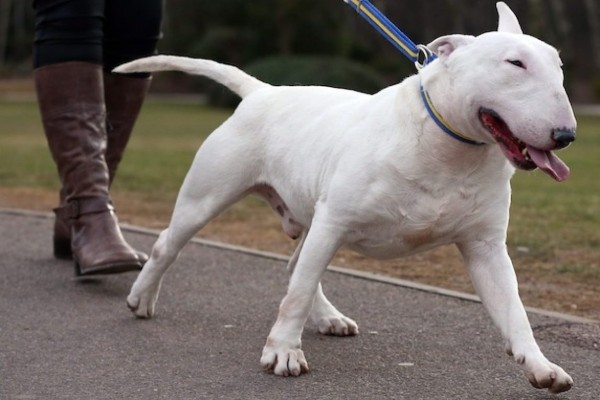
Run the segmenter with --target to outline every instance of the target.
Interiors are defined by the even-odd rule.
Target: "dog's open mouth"
[[[492,110],[481,108],[479,111],[479,118],[483,125],[492,135],[509,161],[517,168],[525,170],[531,170],[539,168],[556,180],[561,182],[569,177],[569,169],[567,165],[555,155],[551,151],[547,151],[536,148],[522,141],[514,136],[505,122]]]

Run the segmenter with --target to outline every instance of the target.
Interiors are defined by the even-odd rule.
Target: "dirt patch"
[[[575,253],[567,251],[557,251],[553,257],[540,258],[520,253],[516,249],[512,255],[519,280],[521,297],[526,305],[600,320],[600,298],[595,274],[598,260],[597,254],[590,250],[590,254]],[[459,254],[454,246],[446,246],[422,254],[390,261],[372,260],[350,251],[342,249],[334,260],[334,265],[381,274],[469,293],[473,293],[473,289]],[[291,254],[296,243],[284,234],[277,218],[266,204],[251,199],[240,203],[207,225],[198,236],[204,238],[284,254]],[[130,193],[116,193],[114,198],[120,221],[156,229],[164,228],[168,223],[174,199],[167,199],[160,195],[153,197]],[[12,207],[48,211],[56,206],[57,194],[52,190],[24,188],[0,188],[0,207]],[[576,269],[580,263],[590,267],[583,272]]]

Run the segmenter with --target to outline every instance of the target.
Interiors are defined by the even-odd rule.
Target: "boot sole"
[[[73,260],[73,254],[72,252],[70,238],[63,238],[53,237],[53,254],[56,259],[67,260]],[[142,267],[148,259],[148,256],[143,252],[135,250],[136,255],[139,261],[139,266],[138,270],[141,270]],[[77,266],[76,268],[78,271],[79,269]]]
[[[53,242],[53,254],[56,259],[65,260],[73,260],[73,252],[72,254],[70,239],[63,240],[55,238]],[[142,251],[135,250],[136,255],[140,261],[140,270],[144,263],[148,260],[148,256]]]
[[[114,262],[101,265],[96,265],[82,270],[81,266],[76,259],[74,263],[75,267],[75,275],[78,276],[106,275],[136,271],[140,271],[143,266],[140,262],[131,261],[121,262]]]

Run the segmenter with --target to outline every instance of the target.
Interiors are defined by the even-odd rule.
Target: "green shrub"
[[[328,86],[354,90],[367,93],[375,93],[386,86],[385,81],[377,72],[365,65],[342,58],[307,56],[274,56],[253,63],[243,68],[246,72],[265,82],[275,85],[309,85]],[[209,89],[209,102],[214,105],[223,106],[235,106],[239,101],[238,97],[221,86],[214,86]]]

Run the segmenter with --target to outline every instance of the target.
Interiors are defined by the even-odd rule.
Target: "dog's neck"
[[[421,102],[432,120],[440,130],[455,141],[478,147],[478,143],[490,143],[489,138],[484,133],[477,118],[472,115],[473,111],[469,96],[464,96],[461,91],[457,89],[448,67],[438,59],[420,70],[417,76],[418,83],[416,88]]]
[[[436,171],[437,175],[458,177],[463,176],[471,176],[479,170],[483,173],[490,173],[492,177],[498,174],[502,175],[502,179],[506,179],[515,171],[497,147],[488,142],[486,146],[471,145],[466,144],[441,131],[440,127],[436,124],[427,111],[420,94],[421,80],[420,75],[413,75],[397,86],[395,106],[396,110],[401,110],[402,118],[419,115],[418,123],[421,127],[421,134],[418,140],[418,148],[414,150],[420,158],[431,159],[430,163],[424,161],[424,165],[438,165],[441,161],[445,167],[443,171]],[[444,96],[445,90],[444,82],[436,81],[429,81],[430,86],[425,88],[430,90],[432,103],[438,99],[443,100],[440,104],[434,103],[439,113],[444,116],[451,126],[459,128],[463,131],[470,130],[474,123],[470,125],[465,116],[458,114],[450,114],[448,107],[455,100],[449,96]],[[496,172],[486,172],[482,170],[491,170]],[[447,114],[454,118],[446,118]]]
[[[424,105],[429,115],[442,131],[451,137],[461,142],[475,146],[484,145],[485,143],[477,141],[471,138],[465,134],[453,128],[438,111],[434,105],[428,93],[421,82],[420,87],[420,95]]]

